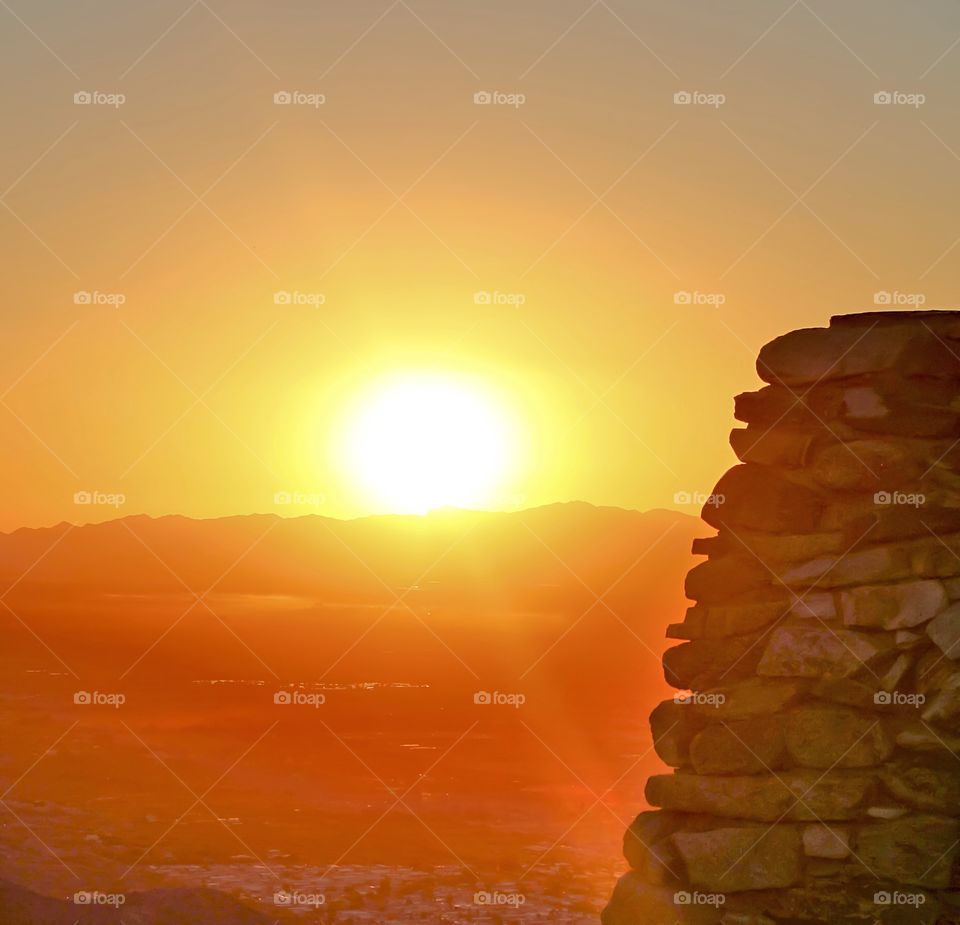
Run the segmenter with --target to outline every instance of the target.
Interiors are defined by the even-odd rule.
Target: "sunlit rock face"
[[[604,925],[775,925],[779,923],[958,923],[960,914],[960,312],[894,312],[834,317],[828,328],[794,331],[763,347],[756,367],[765,387],[737,397],[732,445],[741,463],[722,476],[701,516],[718,534],[695,541],[694,552],[707,558],[689,573],[685,589],[694,604],[666,633],[679,642],[663,658],[666,680],[683,693],[657,707],[650,719],[656,750],[672,771],[647,782],[646,799],[656,809],[639,815],[624,837],[627,866],[602,917]]]

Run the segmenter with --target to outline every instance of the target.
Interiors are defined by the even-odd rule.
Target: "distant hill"
[[[512,605],[536,606],[590,599],[612,587],[610,601],[634,595],[666,565],[687,558],[691,538],[708,530],[696,517],[673,511],[641,512],[574,502],[506,513],[442,510],[423,516],[378,516],[345,521],[313,515],[286,519],[267,513],[196,521],[182,516],[131,516],[93,525],[24,529],[0,535],[0,583],[18,586],[14,593],[179,593],[186,586],[199,593],[215,585],[215,592],[296,595],[351,602],[388,600],[401,588],[440,601],[449,595],[461,600],[465,593]]]

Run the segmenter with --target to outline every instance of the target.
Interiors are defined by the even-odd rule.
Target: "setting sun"
[[[378,383],[359,400],[349,416],[342,439],[344,462],[354,481],[378,509],[399,513],[421,513],[442,506],[473,507],[489,504],[515,462],[517,450],[510,413],[485,388],[468,380],[448,373],[423,372],[396,375]]]

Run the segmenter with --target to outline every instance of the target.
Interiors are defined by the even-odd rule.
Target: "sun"
[[[378,382],[364,394],[348,415],[342,436],[343,459],[351,480],[376,510],[397,513],[422,513],[441,506],[482,507],[492,502],[515,461],[516,443],[511,415],[491,390],[467,378],[450,373],[428,372],[398,373]]]

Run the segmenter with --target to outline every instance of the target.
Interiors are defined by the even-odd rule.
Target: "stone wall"
[[[694,552],[707,557],[688,574],[685,591],[694,604],[666,635],[681,642],[662,659],[667,682],[684,693],[657,706],[650,719],[656,750],[673,772],[649,778],[645,799],[658,810],[641,813],[625,835],[624,852],[631,869],[619,882],[603,917],[604,925],[826,923],[960,923],[960,657],[960,312],[892,313],[835,317],[828,328],[794,331],[763,347],[756,367],[766,387],[736,397],[735,416],[748,425],[731,433],[731,443],[741,463],[723,475],[701,516],[718,534],[694,542]]]

